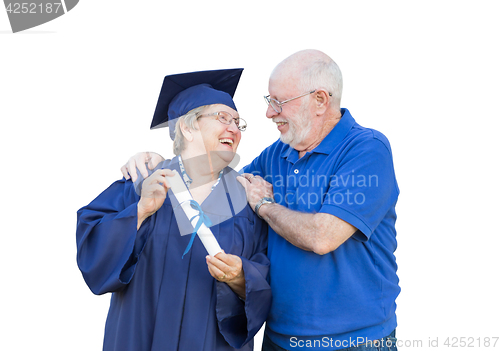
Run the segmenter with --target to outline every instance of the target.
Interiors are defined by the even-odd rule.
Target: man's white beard
[[[313,120],[306,114],[306,110],[307,106],[302,106],[299,113],[300,113],[299,126],[294,123],[288,122],[288,131],[284,134],[280,134],[280,139],[283,143],[288,144],[292,147],[294,147],[306,139],[312,128],[312,124]]]

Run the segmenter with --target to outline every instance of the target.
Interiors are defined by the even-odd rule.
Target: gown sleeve
[[[132,181],[123,179],[114,183],[88,205],[77,211],[77,229],[76,233],[77,245],[77,263],[87,284],[93,293],[99,295],[120,290],[128,284],[131,280],[141,252],[145,245],[149,231],[150,223],[149,218],[142,223],[141,228],[137,231],[137,204],[140,198],[136,193]]]
[[[267,255],[267,235],[268,227],[266,223],[256,216],[253,220],[254,225],[250,225],[252,233],[245,233],[254,238],[254,250],[249,258],[241,257],[243,269],[245,277],[245,285],[246,297],[244,301],[235,294],[227,284],[217,281],[216,285],[217,293],[217,299],[216,310],[219,328],[226,341],[234,348],[240,348],[251,340],[260,329],[267,318],[271,305],[271,289],[267,278],[268,276],[270,265]]]

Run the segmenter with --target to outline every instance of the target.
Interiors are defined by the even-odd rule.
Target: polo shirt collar
[[[354,125],[356,123],[354,119],[347,108],[341,108],[341,112],[342,116],[340,120],[337,124],[332,130],[312,152],[316,153],[329,154],[335,146],[339,144],[347,135]],[[281,156],[294,164],[298,159],[298,151],[288,145],[286,145],[282,152]]]

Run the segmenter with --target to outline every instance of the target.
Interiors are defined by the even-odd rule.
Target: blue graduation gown
[[[137,204],[140,198],[130,180],[120,180],[114,183],[87,206],[80,209],[77,214],[77,263],[88,286],[96,294],[113,293],[106,324],[103,351],[232,350],[252,350],[254,337],[266,319],[271,304],[271,291],[267,279],[269,264],[266,254],[267,246],[267,225],[257,217],[248,205],[235,214],[233,202],[246,198],[244,190],[236,179],[237,173],[226,167],[220,182],[201,205],[203,210],[210,213],[216,224],[210,228],[224,251],[241,257],[246,283],[246,300],[242,300],[224,283],[219,282],[210,275],[205,259],[207,252],[197,236],[190,251],[182,258],[182,254],[189,243],[190,235],[180,235],[174,210],[178,211],[170,193],[159,210],[143,222],[137,231]],[[217,208],[230,208],[232,212],[229,218],[217,219]],[[178,162],[165,160],[161,168],[179,169]]]

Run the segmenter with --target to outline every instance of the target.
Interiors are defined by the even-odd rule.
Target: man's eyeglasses
[[[222,123],[228,125],[230,125],[234,119],[235,124],[240,131],[245,131],[247,127],[247,124],[245,120],[241,118],[234,118],[229,112],[223,111],[218,111],[220,112],[216,112],[208,114],[203,114],[198,116],[198,118],[210,116],[217,116],[217,120]]]
[[[270,95],[264,96],[264,98],[267,104],[271,106],[275,111],[278,114],[282,112],[282,105],[293,100],[309,95],[317,91],[316,90],[313,90],[298,96],[281,102],[275,99],[270,98]],[[333,94],[329,93],[328,93],[330,97]]]

